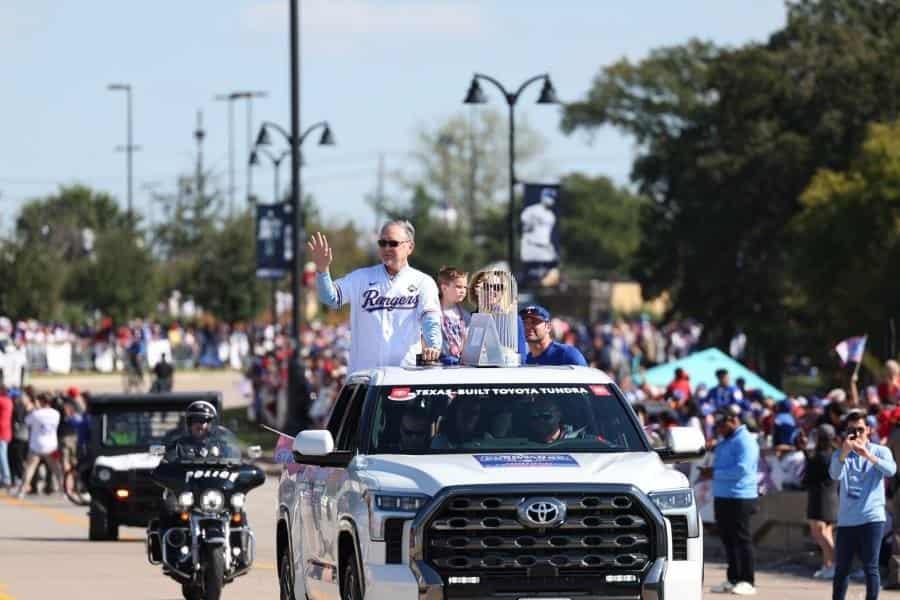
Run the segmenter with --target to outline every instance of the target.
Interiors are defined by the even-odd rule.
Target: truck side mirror
[[[293,451],[301,455],[312,456],[324,456],[329,454],[334,451],[334,441],[331,432],[327,430],[306,430],[299,433],[296,437],[293,444]]]
[[[656,450],[662,459],[666,462],[680,462],[694,460],[703,457],[706,451],[706,442],[703,433],[694,427],[673,427],[668,430],[667,447]]]

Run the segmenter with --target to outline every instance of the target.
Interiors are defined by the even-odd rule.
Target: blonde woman
[[[515,310],[517,301],[517,291],[511,275],[508,271],[499,269],[485,269],[477,272],[472,276],[469,286],[469,298],[475,306],[474,314],[480,312],[493,315],[499,315],[508,314]],[[520,364],[525,364],[528,350],[525,338],[524,324],[520,315],[516,314],[517,330],[517,352],[520,356]]]

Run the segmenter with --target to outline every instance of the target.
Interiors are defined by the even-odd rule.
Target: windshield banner
[[[521,232],[520,249],[520,258],[522,266],[522,280],[523,284],[536,283],[542,285],[553,285],[558,279],[559,253],[559,210],[560,186],[556,184],[531,184],[525,183],[523,203],[520,219]]]
[[[507,454],[491,455],[477,454],[473,457],[485,468],[508,467],[578,467],[579,465],[573,456],[566,454]]]

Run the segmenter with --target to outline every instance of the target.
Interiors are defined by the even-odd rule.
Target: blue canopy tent
[[[675,369],[680,367],[689,375],[692,389],[702,383],[711,388],[718,383],[714,372],[719,369],[727,369],[732,386],[739,377],[744,377],[746,390],[761,390],[765,396],[771,397],[777,401],[786,397],[784,392],[776,388],[729,356],[714,347],[690,355],[682,359],[670,362],[647,370],[643,375],[645,380],[654,386],[665,387],[674,379]]]

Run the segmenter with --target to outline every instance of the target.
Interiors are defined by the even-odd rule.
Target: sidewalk
[[[756,576],[757,598],[777,600],[824,600],[831,597],[832,582],[812,579],[812,570],[803,566],[786,566],[776,569],[769,569],[764,567],[757,567]],[[706,562],[705,567],[704,598],[710,600],[722,599],[731,595],[713,594],[709,589],[725,580],[726,564],[717,562]],[[852,580],[845,600],[865,600],[865,585]],[[900,600],[900,591],[890,590],[881,590],[879,598],[886,600]]]

